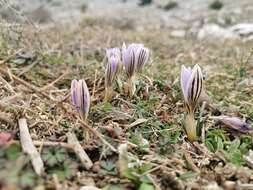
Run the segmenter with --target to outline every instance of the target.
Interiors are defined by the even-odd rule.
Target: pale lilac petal
[[[77,92],[76,91],[77,87],[77,83],[78,83],[76,79],[74,79],[73,81],[72,79],[71,88],[71,95],[72,101],[75,106],[77,105]]]
[[[118,48],[108,48],[110,49],[106,49],[106,55],[108,60],[110,57],[115,57],[120,60],[121,54],[120,49]]]
[[[147,62],[149,58],[149,49],[146,48],[142,46],[141,46],[137,48],[136,58],[137,62],[136,68],[138,72],[141,72],[142,69]]]
[[[136,64],[135,53],[135,48],[136,50],[135,46],[131,45],[129,47],[122,51],[122,59],[126,72],[128,76],[129,77],[133,76],[133,75],[135,71]]]
[[[187,108],[189,112],[194,112],[198,102],[198,100],[202,92],[203,86],[203,78],[201,70],[201,68],[196,64],[193,68],[193,69],[182,66],[181,75],[181,86],[185,101]]]
[[[73,80],[71,84],[71,95],[73,104],[77,110],[80,115],[86,119],[88,115],[90,104],[90,96],[88,88],[84,80],[78,80],[80,81],[74,80]]]
[[[192,110],[193,112],[197,104],[199,98],[202,91],[202,87],[203,80],[202,73],[200,67],[196,64],[192,70],[192,72],[189,80],[186,87],[187,93],[187,100]]]
[[[183,65],[181,69],[181,87],[184,97],[185,101],[189,102],[188,101],[188,97],[187,99],[188,95],[187,96],[188,89],[188,84],[190,83],[188,83],[191,76],[192,71],[191,68],[187,68]]]
[[[105,83],[106,87],[108,87],[112,86],[113,83],[116,78],[117,73],[118,75],[120,64],[119,60],[115,57],[110,57],[109,61],[108,59],[107,69],[106,67]]]
[[[248,132],[252,130],[252,129],[249,124],[240,119],[236,117],[224,116],[219,116],[215,117],[212,117],[216,119],[217,119],[227,126],[232,128],[233,129],[237,130],[241,132]]]

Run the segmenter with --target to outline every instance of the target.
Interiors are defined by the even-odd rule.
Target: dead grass
[[[27,188],[40,185],[50,189],[60,186],[68,189],[92,183],[99,187],[103,187],[109,184],[120,184],[129,189],[135,189],[143,182],[139,179],[134,179],[125,177],[119,178],[117,172],[117,155],[111,151],[92,134],[86,139],[84,129],[76,117],[76,113],[69,98],[70,81],[75,78],[81,78],[85,79],[92,94],[92,107],[88,119],[91,126],[98,131],[116,148],[121,141],[128,141],[136,145],[129,150],[140,162],[139,170],[147,164],[152,167],[145,171],[145,176],[159,189],[183,189],[187,187],[195,189],[215,189],[215,186],[226,189],[228,184],[240,187],[244,184],[252,183],[252,172],[245,163],[233,165],[231,174],[226,176],[228,165],[234,157],[228,157],[225,146],[230,146],[234,139],[240,139],[240,145],[246,143],[245,148],[241,151],[244,155],[252,146],[249,135],[238,137],[228,131],[221,130],[221,126],[208,118],[213,113],[209,110],[205,110],[202,116],[202,124],[210,141],[215,144],[218,136],[224,135],[224,148],[213,152],[207,149],[205,141],[191,144],[186,140],[182,127],[182,120],[184,111],[182,98],[179,85],[179,75],[182,64],[188,65],[199,64],[203,69],[205,76],[205,88],[213,103],[219,108],[222,113],[244,117],[251,121],[253,116],[252,103],[253,88],[252,77],[253,70],[250,43],[233,42],[217,43],[198,41],[190,36],[185,39],[174,39],[169,36],[169,30],[149,31],[140,31],[123,29],[111,24],[98,21],[94,23],[87,20],[77,26],[54,26],[47,28],[36,29],[29,26],[25,27],[19,41],[1,39],[0,60],[1,77],[0,102],[1,114],[9,114],[1,120],[1,131],[7,131],[15,134],[15,139],[19,141],[19,134],[17,120],[21,116],[26,117],[33,141],[67,142],[66,135],[68,131],[73,131],[94,163],[92,170],[87,171],[81,167],[74,155],[70,153],[70,159],[74,159],[78,165],[74,170],[74,175],[66,178],[58,185],[57,177],[51,175],[52,170],[46,169],[47,174],[34,184],[25,186]],[[105,48],[117,46],[121,46],[122,42],[142,42],[152,50],[152,57],[139,84],[137,96],[131,100],[123,94],[119,94],[111,103],[103,103],[104,85],[103,79],[105,66]],[[138,126],[129,127],[130,124],[144,117],[147,121]],[[148,151],[140,144],[143,138],[147,139],[149,143]],[[251,83],[246,82],[251,79]]]

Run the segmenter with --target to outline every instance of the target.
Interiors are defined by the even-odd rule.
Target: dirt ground
[[[251,1],[222,1],[224,8],[219,11],[207,8],[212,1],[177,1],[179,6],[167,11],[157,7],[158,1],[143,7],[138,6],[136,1],[123,2],[119,1],[70,1],[63,4],[59,1],[37,1],[31,4],[26,0],[20,9],[14,6],[15,9],[3,7],[11,12],[16,10],[26,13],[14,16],[20,21],[4,19],[1,26],[0,55],[0,132],[11,133],[11,140],[0,146],[0,189],[58,189],[80,189],[85,186],[91,186],[103,189],[148,189],[166,190],[179,189],[253,189],[253,181],[252,132],[236,131],[214,120],[211,116],[224,115],[235,116],[244,119],[252,128],[253,116],[253,57],[252,41],[230,40],[198,40],[196,36],[188,31],[195,22],[208,22],[215,17],[215,23],[223,22],[219,19],[233,12],[239,17],[231,15],[232,23],[243,22],[250,22]],[[136,96],[130,98],[115,87],[116,96],[109,102],[104,102],[104,79],[106,62],[105,53],[106,48],[122,46],[123,42],[128,44],[133,42],[142,43],[151,50],[151,58],[139,78]],[[192,143],[188,141],[183,128],[183,120],[185,112],[184,103],[180,85],[180,71],[182,65],[192,66],[199,63],[204,76],[204,88],[209,98],[206,105],[201,103],[195,115],[201,129],[199,141]],[[70,87],[72,79],[85,79],[91,95],[91,106],[87,123],[95,131],[116,150],[120,144],[127,142],[128,169],[121,175],[118,151],[114,151],[80,121],[70,99]],[[20,129],[18,123],[21,117],[26,119],[31,137],[44,162],[44,171],[40,177],[35,173],[29,156],[23,152],[20,143]],[[86,169],[67,140],[67,132],[73,132],[93,163],[91,169]],[[32,10],[36,9],[44,3],[43,9],[47,9],[51,18],[38,24],[30,17]],[[172,37],[171,32],[179,28],[187,31],[186,35],[179,37]],[[169,20],[148,19],[157,15]],[[142,12],[135,15],[127,11],[137,9]],[[120,15],[119,10],[123,10],[122,15],[116,19],[109,14]],[[68,21],[71,14],[76,21]],[[122,80],[126,81],[126,76],[122,72]],[[141,20],[133,18],[139,14]],[[144,19],[145,12],[151,13]],[[51,8],[50,3],[59,8]],[[129,20],[121,21],[121,16]],[[171,28],[170,23],[178,23]],[[66,13],[66,7],[71,10]],[[199,11],[206,9],[206,13]],[[151,27],[150,23],[157,24]],[[66,17],[66,22],[61,21]],[[73,9],[75,13],[69,13]]]

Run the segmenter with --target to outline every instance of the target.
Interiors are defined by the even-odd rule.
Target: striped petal
[[[136,68],[138,72],[142,72],[141,71],[148,60],[149,58],[149,49],[142,47],[138,47],[136,55],[137,63]]]
[[[77,110],[80,115],[85,119],[87,118],[89,110],[90,104],[90,96],[88,88],[85,81],[83,80],[78,80],[80,81],[74,80],[73,79],[71,86],[71,95],[73,104]]]
[[[120,63],[119,59],[117,59],[117,58],[113,56],[114,57],[110,57],[108,60],[107,69],[106,67],[105,83],[106,87],[108,87],[112,86],[113,83],[116,78],[117,75],[119,71]]]
[[[181,86],[185,101],[188,111],[193,112],[194,112],[199,98],[202,91],[203,85],[203,78],[201,70],[201,68],[196,64],[193,68],[192,70],[183,66],[182,65],[181,78]]]

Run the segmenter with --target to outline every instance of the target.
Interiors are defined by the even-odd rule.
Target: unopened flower
[[[136,71],[140,72],[145,64],[146,64],[149,58],[149,49],[143,46],[145,45],[141,44],[131,43],[127,48],[125,44],[123,44],[122,49],[122,60],[125,67],[126,72],[128,76],[129,77],[130,77],[135,74]]]
[[[194,141],[197,139],[197,135],[196,131],[197,123],[194,118],[194,113],[200,96],[202,91],[203,85],[202,86],[203,80],[202,73],[200,67],[196,64],[193,68],[193,69],[182,66],[181,75],[181,86],[185,102],[185,105],[187,109],[188,114],[186,116],[184,122],[185,130],[190,141]]]
[[[190,67],[186,68],[185,66],[182,66],[181,75],[181,86],[185,102],[187,109],[190,112],[194,112],[198,102],[198,100],[201,94],[203,86],[203,78],[201,70],[201,68],[197,64],[191,69]]]
[[[235,130],[239,131],[243,133],[246,133],[252,130],[252,129],[249,124],[242,120],[237,117],[233,117],[222,115],[224,116],[215,116],[210,118],[216,119],[220,121],[225,125]]]
[[[129,80],[128,82],[129,86],[129,91],[131,97],[134,93],[135,91],[135,74],[136,72],[140,72],[148,60],[149,56],[149,50],[146,48],[145,48],[143,44],[141,44],[131,43],[127,48],[125,44],[123,44],[122,49],[122,61],[124,65],[125,69],[127,75]]]
[[[121,66],[120,60],[121,54],[119,48],[110,48],[112,49],[107,49],[106,54],[108,62],[107,65],[105,75],[105,91],[106,89],[105,96],[105,100],[107,100],[111,98],[112,94],[112,89],[113,83],[114,83],[118,73],[119,73],[120,69],[120,64]]]
[[[144,47],[143,44],[140,44],[137,49],[136,52],[136,59],[137,63],[136,64],[136,68],[137,72],[141,72],[144,66],[147,62],[149,58],[149,49]]]
[[[120,62],[120,52],[119,48],[111,48],[113,49],[108,49],[106,53],[108,62],[106,69],[105,82],[106,87],[111,87],[116,78],[117,73],[119,72]]]
[[[71,85],[71,92],[72,102],[75,107],[82,118],[85,120],[87,119],[90,106],[90,96],[88,88],[85,81],[84,80],[80,80],[78,81],[75,79],[73,79]]]
[[[133,77],[134,73],[135,75],[136,63],[136,49],[137,49],[135,44],[132,44],[127,47],[126,48],[125,42],[122,47],[122,61],[124,65],[126,73],[128,77],[129,78]]]

